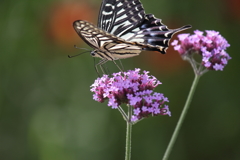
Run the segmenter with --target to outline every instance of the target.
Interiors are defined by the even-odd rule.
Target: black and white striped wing
[[[169,42],[173,34],[192,27],[187,25],[177,29],[168,29],[168,27],[162,23],[160,19],[155,18],[151,13],[146,15],[141,3],[139,0],[103,0],[100,10],[99,14],[98,23],[98,27],[110,33],[127,41],[132,42],[136,42],[142,45],[142,50],[158,51],[164,54],[169,46]]]
[[[98,27],[118,37],[120,37],[124,35],[138,27],[140,25],[141,25],[145,18],[145,12],[139,0],[103,0],[102,3],[99,13],[98,22]]]
[[[152,14],[149,14],[145,15],[145,20],[134,30],[126,34],[123,38],[127,41],[133,42],[137,42],[145,45],[146,46],[141,49],[145,50],[154,51],[158,51],[162,53],[163,54],[165,54],[167,49],[169,45],[170,40],[175,33],[191,28],[191,25],[186,25],[176,29],[167,29],[169,28],[160,21],[162,20],[157,18]]]
[[[142,50],[142,47],[137,45],[134,43],[125,41],[124,39],[115,36],[103,30],[96,27],[92,24],[85,21],[79,20],[78,20],[73,23],[73,26],[75,30],[82,39],[90,46],[95,49],[94,57],[98,57],[103,59],[112,60],[122,59],[131,57],[139,55]]]
[[[82,20],[77,20],[73,22],[73,26],[75,30],[82,39],[86,43],[91,47],[95,49],[99,49],[102,44],[101,43],[109,41],[112,41],[107,37],[105,37],[101,34],[103,34],[103,31],[98,29],[99,28],[94,27],[92,24]]]

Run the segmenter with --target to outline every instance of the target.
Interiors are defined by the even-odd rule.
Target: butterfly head
[[[90,52],[90,54],[92,57],[96,57],[96,50],[94,50]]]
[[[102,54],[99,54],[99,51],[95,49],[96,50],[91,51],[90,54],[92,57],[93,57],[104,58],[100,56]]]
[[[90,53],[92,57],[97,57],[103,59],[101,60],[111,61],[119,59],[120,58],[116,58],[112,57],[110,52],[104,51],[97,49],[94,50],[90,52]]]

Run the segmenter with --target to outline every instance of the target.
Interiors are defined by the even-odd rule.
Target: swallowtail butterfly
[[[176,29],[168,29],[168,27],[162,23],[160,19],[155,18],[153,14],[145,14],[144,8],[139,0],[103,0],[100,8],[97,27],[90,23],[82,20],[77,20],[73,22],[73,26],[75,30],[78,34],[88,45],[94,49],[91,53],[92,56],[101,58],[101,60],[95,67],[98,65],[101,65],[108,61],[112,61],[116,64],[114,60],[122,59],[131,57],[136,56],[140,54],[142,50],[155,51],[165,54],[169,44],[169,42],[173,34],[192,27],[190,25],[186,25],[180,28]]]

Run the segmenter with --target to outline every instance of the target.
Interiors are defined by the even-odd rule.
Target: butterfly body
[[[98,57],[102,59],[99,63],[100,65],[108,61],[113,61],[115,60],[128,58],[139,55],[142,50],[157,51],[163,54],[165,54],[169,44],[170,39],[174,33],[190,28],[192,26],[187,25],[177,29],[168,29],[168,27],[162,23],[160,19],[155,18],[153,14],[145,14],[145,12],[140,1],[138,0],[103,0],[100,10],[98,20],[98,25],[97,27],[90,23],[82,20],[78,20],[73,23],[73,27],[78,34],[88,45],[94,49],[90,54],[94,57]]]

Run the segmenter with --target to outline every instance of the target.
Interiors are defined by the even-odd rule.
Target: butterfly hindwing
[[[168,27],[161,22],[161,19],[157,19],[153,14],[148,14],[145,16],[145,20],[134,30],[128,33],[128,35],[125,40],[127,41],[136,42],[143,44],[145,44],[145,47],[144,45],[143,50],[156,51],[158,51],[164,54],[165,54],[167,49],[169,45],[169,42],[172,36],[176,33],[186,29],[191,28],[190,24],[177,29],[168,29]],[[120,37],[123,38],[125,37]]]

